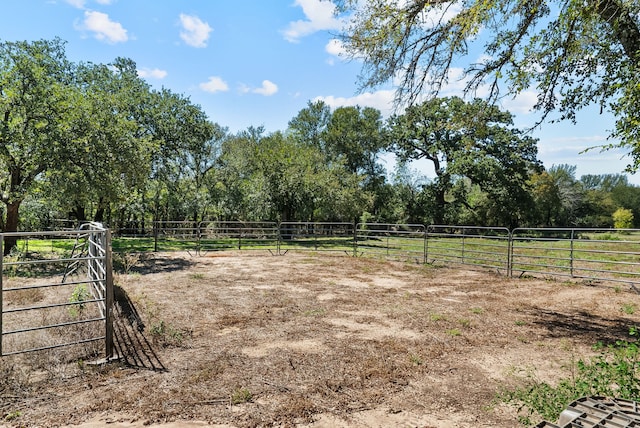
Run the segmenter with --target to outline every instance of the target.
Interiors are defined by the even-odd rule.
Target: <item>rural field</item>
[[[274,256],[266,252],[226,252],[193,256],[185,252],[118,256],[116,342],[120,360],[110,364],[91,364],[71,354],[38,353],[0,359],[0,425],[15,427],[81,426],[85,428],[150,426],[279,427],[520,427],[517,409],[496,399],[498,393],[533,378],[553,382],[570,376],[572,364],[595,353],[592,347],[599,341],[606,343],[628,338],[629,328],[639,322],[640,295],[626,285],[589,284],[527,278],[508,278],[492,271],[424,265],[308,252]]]

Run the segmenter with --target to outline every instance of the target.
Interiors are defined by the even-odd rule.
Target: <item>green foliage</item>
[[[75,286],[73,291],[68,301],[74,305],[69,306],[68,310],[71,316],[77,318],[81,317],[84,312],[86,308],[86,301],[91,298],[91,294],[87,288],[86,284],[79,284]]]
[[[622,208],[618,208],[612,215],[614,226],[617,229],[629,229],[633,227],[634,216],[632,211],[628,209]]]
[[[232,404],[236,405],[239,404],[250,402],[252,401],[253,397],[252,393],[246,388],[238,388],[232,392],[230,399]]]
[[[164,347],[178,347],[183,345],[185,339],[183,331],[164,321],[165,320],[160,320],[151,324],[151,325],[149,330],[153,341]]]
[[[569,403],[583,396],[604,396],[635,400],[640,400],[640,350],[636,340],[630,341],[619,341],[614,345],[605,346],[598,345],[599,354],[587,360],[580,359],[572,364],[572,377],[559,380],[555,385],[538,380],[531,374],[527,375],[524,386],[511,390],[506,390],[499,394],[499,400],[515,406],[521,414],[520,419],[523,424],[531,425],[534,421],[542,419],[549,420],[557,420],[560,413]],[[631,328],[631,336],[637,336],[637,329]]]
[[[611,112],[616,119],[612,147],[630,148],[632,159],[629,169],[634,170],[640,165],[640,89],[637,84],[637,76],[640,66],[640,3],[633,1],[548,1],[496,0],[463,2],[420,0],[414,1],[336,0],[340,11],[349,13],[349,22],[342,36],[346,52],[363,63],[362,86],[373,88],[392,81],[397,88],[396,103],[402,106],[414,104],[418,100],[435,97],[457,75],[465,85],[467,93],[488,92],[487,99],[492,100],[534,89],[538,95],[535,108],[542,112],[543,119],[552,112],[559,111],[561,119],[575,120],[576,112],[586,106],[594,104]],[[485,52],[484,60],[477,60],[477,52]],[[458,68],[466,66],[461,74]]]
[[[435,180],[426,186],[432,195],[433,219],[434,224],[456,223],[457,219],[447,213],[464,207],[472,211],[485,211],[494,224],[510,226],[518,224],[531,204],[527,181],[531,173],[541,168],[537,155],[536,140],[522,135],[521,131],[512,127],[512,115],[495,106],[478,99],[468,103],[457,97],[436,98],[408,107],[402,115],[395,116],[390,119],[393,150],[401,162],[420,159],[428,160],[432,165],[436,175]],[[470,206],[468,196],[475,186],[487,194],[487,198],[477,198],[484,206]]]
[[[370,196],[362,189],[360,176],[347,170],[341,161],[327,162],[324,155],[315,147],[308,145],[301,145],[293,139],[278,132],[267,136],[257,133],[246,132],[240,134],[223,144],[219,165],[218,184],[224,189],[221,193],[223,214],[234,219],[253,220],[307,221],[312,220],[351,220],[357,217],[370,201]]]

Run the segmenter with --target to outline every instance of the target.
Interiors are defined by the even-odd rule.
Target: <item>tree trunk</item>
[[[105,207],[104,198],[100,196],[98,203],[98,204],[94,218],[94,221],[97,222],[101,223],[104,221]]]
[[[74,216],[78,222],[78,224],[80,224],[86,221],[86,214],[85,207],[81,205],[77,202],[75,206],[72,211],[72,212]]]
[[[18,228],[19,212],[19,208],[21,204],[22,200],[18,200],[12,202],[6,203],[7,212],[5,225],[4,232],[17,232]],[[4,242],[4,256],[9,255],[13,248],[15,248],[17,243],[17,237],[5,237]]]

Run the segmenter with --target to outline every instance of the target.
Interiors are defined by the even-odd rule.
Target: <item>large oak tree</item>
[[[532,173],[540,171],[542,167],[537,158],[537,140],[527,136],[513,126],[512,115],[480,99],[468,103],[458,97],[436,98],[407,108],[405,112],[390,119],[393,150],[401,162],[422,159],[431,163],[437,178],[428,186],[433,195],[433,222],[441,225],[449,220],[446,215],[448,206],[463,205],[472,212],[479,208],[469,203],[462,180],[478,187],[489,196],[492,202],[490,223],[506,226],[514,226],[520,223],[531,202],[528,190],[528,181]]]

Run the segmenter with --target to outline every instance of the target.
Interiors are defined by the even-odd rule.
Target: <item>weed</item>
[[[616,293],[620,293],[622,289],[621,289],[620,285],[616,285],[615,287],[614,285],[614,292]]]
[[[178,347],[182,345],[184,340],[184,332],[168,323],[161,319],[160,321],[152,324],[149,330],[154,342],[159,344],[164,347],[175,346],[173,347]]]
[[[196,280],[201,280],[205,278],[205,275],[202,273],[192,273],[194,274],[190,274],[189,277]]]
[[[424,360],[418,355],[414,354],[411,354],[409,357],[410,362],[416,366],[420,366],[424,364]]]
[[[238,388],[232,392],[230,399],[232,404],[238,404],[250,402],[253,398],[252,394],[248,389],[244,388]]]
[[[310,309],[303,312],[303,315],[306,316],[321,316],[325,315],[326,311],[324,308],[316,308],[314,309]]]
[[[21,416],[21,412],[18,410],[7,413],[6,416],[4,418],[5,421],[9,422],[13,421]]]
[[[430,316],[430,320],[435,322],[439,321],[444,320],[446,319],[444,315],[436,313],[431,313]]]
[[[90,299],[90,294],[87,288],[86,284],[78,284],[74,289],[69,299],[69,302],[74,304],[68,308],[69,313],[72,317],[77,318],[81,317],[83,313],[86,308],[86,301]]]
[[[132,252],[124,253],[117,253],[113,252],[113,261],[114,269],[121,272],[125,274],[129,274],[132,268],[136,266],[140,261],[141,255],[138,253],[130,253]]]
[[[484,313],[484,309],[480,307],[474,307],[476,308],[471,308],[470,311],[474,314],[475,314],[479,315]]]
[[[516,320],[514,324],[517,326],[525,326],[527,324],[526,321],[520,320]]]
[[[471,326],[471,321],[468,319],[459,319],[458,321],[461,326],[465,328],[467,328]]]
[[[460,336],[462,334],[460,330],[456,328],[448,330],[447,329],[447,334],[448,334],[454,337]]]
[[[636,305],[631,303],[626,303],[628,304],[624,304],[621,309],[622,312],[628,315],[631,315],[635,313],[636,309]]]
[[[571,363],[571,377],[560,380],[555,386],[539,380],[529,372],[525,378],[524,386],[516,389],[504,391],[497,396],[503,402],[516,406],[519,412],[524,412],[518,419],[524,424],[530,425],[537,419],[556,420],[561,412],[567,404],[583,396],[608,396],[634,400],[640,399],[640,349],[636,340],[632,341],[618,341],[615,345],[605,346],[598,344],[595,349],[601,351],[598,355],[587,360],[578,360]],[[631,336],[637,336],[637,330],[632,327]]]

